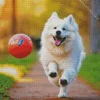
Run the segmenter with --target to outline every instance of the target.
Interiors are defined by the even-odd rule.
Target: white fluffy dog
[[[40,52],[40,59],[42,63],[44,70],[50,82],[55,85],[60,87],[60,91],[58,95],[59,98],[66,97],[67,97],[67,92],[68,86],[73,80],[77,74],[80,68],[82,61],[85,56],[84,48],[83,47],[83,43],[81,38],[79,34],[79,29],[77,24],[75,21],[75,20],[72,15],[70,15],[67,17],[63,19],[60,19],[55,11],[48,20],[46,24],[45,25],[44,29],[42,33],[41,40],[41,47],[42,45]]]

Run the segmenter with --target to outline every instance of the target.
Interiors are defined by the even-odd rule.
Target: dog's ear
[[[57,13],[55,12],[53,12],[51,16],[48,20],[49,21],[53,21],[51,20],[55,19],[59,18]]]
[[[70,14],[67,18],[64,18],[64,20],[65,20],[71,24],[72,25],[74,25],[75,21],[74,17],[72,17],[74,16]]]
[[[77,23],[76,23],[74,18],[73,15],[70,14],[68,17],[64,18],[65,22],[69,23],[70,24],[78,31],[79,31],[79,28]]]

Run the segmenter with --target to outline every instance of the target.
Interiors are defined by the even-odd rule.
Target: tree
[[[100,21],[98,19],[100,15],[100,0],[91,0],[92,13],[90,23],[90,36],[91,48],[91,52],[94,53],[100,52],[100,36],[99,32],[100,32],[98,25],[98,21]]]
[[[16,1],[15,3],[16,0],[12,0],[12,34],[15,34],[16,32],[16,3],[15,5]]]

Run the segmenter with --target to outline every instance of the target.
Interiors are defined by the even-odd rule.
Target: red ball
[[[30,37],[26,36],[28,35],[22,34],[17,34],[13,36],[12,36],[10,40],[9,41],[8,45],[8,49],[11,55],[12,55],[17,58],[23,58],[28,56],[32,51],[33,45],[31,40]]]

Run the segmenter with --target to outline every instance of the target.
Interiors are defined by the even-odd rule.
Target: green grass
[[[37,60],[37,52],[35,51],[33,51],[28,57],[21,59],[16,58],[10,55],[11,54],[5,55],[3,53],[2,58],[1,60],[0,58],[0,64],[12,64],[17,65],[22,65],[23,69],[22,67],[23,71],[23,73],[26,73],[28,69],[32,67],[32,63],[33,65]],[[20,67],[21,67],[22,66],[20,66]]]
[[[9,98],[7,90],[10,88],[11,88],[11,87],[15,82],[13,78],[9,76],[3,75],[5,74],[0,74],[0,100],[9,100]]]
[[[18,59],[14,57],[9,54],[2,54],[0,60],[0,67],[2,67],[6,65],[10,67],[10,65],[14,65],[12,66],[19,68],[20,69],[22,70],[20,70],[22,74],[23,74],[27,73],[30,68],[31,68],[34,63],[36,63],[37,59],[37,52],[35,51],[33,51],[29,56],[23,59]],[[9,100],[9,98],[7,90],[12,87],[12,86],[15,82],[15,79],[13,77],[0,73],[0,100]]]
[[[86,59],[84,61],[81,69],[79,73],[79,77],[80,75],[85,81],[86,79],[86,82],[90,84],[94,89],[99,90],[100,90],[100,54],[94,54],[90,55],[87,55]]]
[[[24,65],[28,64],[26,65],[31,64],[37,61],[37,53],[38,52],[34,51],[27,57],[22,59],[19,59],[14,57],[9,54],[8,55],[4,54],[0,55],[3,57],[0,59],[0,64],[6,64],[4,63],[10,64],[23,65]]]

